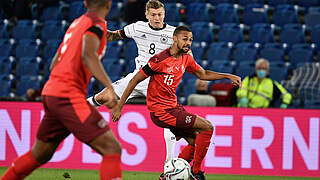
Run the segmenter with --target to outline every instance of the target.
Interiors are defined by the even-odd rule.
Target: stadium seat
[[[297,0],[297,5],[304,7],[307,9],[312,6],[320,6],[320,1],[318,0]]]
[[[55,21],[51,20],[49,21],[45,21],[40,33],[40,37],[42,41],[55,40],[59,40],[61,41],[64,35],[67,25],[65,21]]]
[[[213,23],[211,22],[193,22],[191,26],[192,34],[193,32],[193,37],[195,41],[204,41],[208,43],[211,43],[214,39],[214,28],[215,28]]]
[[[265,8],[263,4],[249,4],[245,7],[242,18],[244,24],[250,26],[254,24],[261,23],[268,23],[267,9]]]
[[[165,18],[166,22],[180,22],[182,17],[181,18],[181,14],[180,10],[182,9],[182,5],[179,3],[166,3],[164,4],[165,6],[166,11]]]
[[[26,75],[30,75],[35,76],[39,75],[40,67],[41,58],[39,57],[37,58],[19,58],[21,59],[17,60],[16,71],[15,75],[18,77],[20,77]]]
[[[13,79],[14,81],[13,75],[0,75],[0,82],[1,86],[0,91],[0,97],[5,97],[12,96],[11,89],[13,86]]]
[[[53,20],[60,20],[64,19],[63,14],[64,14],[63,11],[64,10],[67,8],[66,6],[61,4],[59,7],[59,5],[55,6],[49,6],[45,8],[44,9],[40,17],[41,22],[42,21]]]
[[[281,81],[286,79],[287,78],[287,74],[288,72],[287,68],[283,67],[271,66],[269,70],[269,75],[271,79],[276,81],[280,83]]]
[[[42,77],[40,76],[32,76],[24,75],[19,78],[16,86],[16,95],[19,96],[25,96],[26,92],[27,89],[31,88],[35,89],[40,88],[42,80]]]
[[[15,58],[11,56],[12,57],[0,57],[0,75],[7,75],[12,74],[13,65],[15,62]]]
[[[107,56],[109,58],[118,58],[118,59],[120,58],[120,54],[122,50],[123,46],[123,41],[116,41],[114,42],[108,42],[107,45],[105,56]]]
[[[13,55],[13,50],[15,45],[15,41],[13,40],[4,39],[0,39],[0,49],[1,49],[0,53],[0,57],[8,57],[12,55]]]
[[[107,55],[104,59],[103,57],[102,63],[104,67],[104,68],[109,76],[112,77],[117,77],[119,79],[122,75],[122,66],[120,64],[120,59],[116,58],[108,58]],[[115,80],[117,80],[116,78]]]
[[[210,3],[215,6],[217,6],[219,4],[225,3],[234,4],[235,2],[235,0],[209,0],[209,4]]]
[[[79,17],[86,12],[86,8],[84,6],[83,1],[74,1],[70,3],[69,11],[68,16],[68,18],[67,18],[69,22],[71,22],[75,19]]]
[[[309,109],[320,109],[320,100],[319,99],[315,100],[307,100],[309,99],[305,100],[304,104],[304,108]]]
[[[137,56],[138,50],[135,41],[131,40],[128,42],[127,42],[124,48],[124,54],[125,66],[125,70],[126,74],[133,72],[136,67],[135,62],[135,57]]]
[[[16,23],[18,24],[12,29],[11,35],[14,39],[18,40],[23,39],[36,39],[37,37],[37,28],[39,27],[38,24],[37,20],[20,20]]]
[[[207,22],[211,21],[211,15],[212,7],[210,4],[206,3],[192,3],[188,5],[186,9],[186,20],[188,24],[191,24],[192,22],[199,21],[203,21]]]
[[[98,82],[97,81],[94,77],[91,77],[90,80],[89,84],[87,88],[87,92],[88,90],[87,94],[87,98],[90,97],[94,95],[95,86],[96,86]]]
[[[308,27],[312,28],[315,27],[315,26],[320,24],[320,12],[309,12],[305,17],[305,23]]]
[[[264,0],[238,0],[238,4],[242,6],[247,6],[249,4],[264,4]]]
[[[232,44],[231,46],[230,43],[222,42],[217,42],[219,43],[213,42],[215,43],[211,43],[209,49],[207,50],[207,54],[206,56],[210,65],[210,62],[217,61],[230,61],[230,57],[232,48]]]
[[[18,45],[17,46],[15,50],[15,56],[16,58],[31,57],[37,57],[39,52],[41,41],[39,39],[37,40],[23,39],[25,40],[20,40]]]
[[[53,58],[59,47],[60,43],[60,41],[58,40],[49,40],[45,42],[47,43],[46,44],[43,50],[43,52],[42,56],[44,61],[49,61],[47,60]]]
[[[0,20],[0,38],[3,38],[8,39],[9,38],[7,26],[7,23],[3,23],[5,22],[2,20]]]
[[[108,20],[118,20],[120,18],[123,11],[123,3],[121,2],[114,2],[113,4],[112,2],[111,8],[106,18]]]
[[[261,49],[260,53],[260,57],[264,58],[270,61],[284,61],[285,52],[286,48],[284,44],[280,43],[266,43],[262,49]]]
[[[235,74],[239,76],[243,79],[248,76],[250,76],[254,74],[255,69],[254,67],[246,66],[240,66],[236,68]]]
[[[214,11],[213,18],[213,22],[218,25],[221,25],[225,23],[239,23],[239,19],[237,13],[237,11],[233,4],[230,4],[224,3],[222,4],[218,4],[215,9]]]
[[[312,48],[310,44],[294,44],[291,49],[288,55],[289,55],[289,61],[293,64],[304,63],[308,62],[312,62],[313,60],[314,53],[314,49]]]
[[[286,43],[290,45],[300,43],[305,43],[305,27],[300,24],[287,24],[283,26],[283,27],[280,31],[280,42],[282,43]]]
[[[229,61],[215,61],[211,62],[211,63],[207,69],[218,72],[227,73],[233,73],[233,72],[235,68],[234,64],[233,64]]]
[[[292,5],[280,5],[276,6],[276,9],[273,16],[273,21],[275,25],[280,26],[284,26],[286,24],[299,23],[298,20],[298,16],[295,7]]]
[[[235,44],[236,44],[243,41],[243,30],[240,26],[239,24],[231,23],[224,23],[219,30],[218,37],[218,41],[223,42],[231,42]]]
[[[196,78],[193,78],[189,79],[185,79],[185,82],[183,88],[183,96],[187,99],[190,94],[192,94],[196,93],[195,85],[196,81]],[[184,73],[187,74],[191,74],[189,73]],[[186,104],[188,103],[186,102],[185,102]]]
[[[319,49],[320,45],[320,24],[315,26],[311,29],[310,36],[311,42],[316,44],[318,47]]]
[[[191,48],[193,55],[194,59],[198,62],[203,60],[204,58],[204,53],[208,46],[208,43],[204,42],[194,41],[191,46]]]
[[[293,5],[294,4],[294,0],[268,0],[268,5],[275,7],[276,6],[281,4],[282,5]]]
[[[263,45],[267,43],[271,43],[274,42],[274,30],[270,24],[255,24],[250,28],[249,33],[249,40],[250,42],[259,43]]]
[[[247,61],[255,61],[257,59],[258,51],[259,47],[258,46],[257,48],[258,44],[256,45],[253,43],[240,43],[238,44],[237,44],[233,53],[233,58],[236,62]]]
[[[181,2],[181,0],[179,1],[185,5],[188,5],[194,3],[206,3],[206,0],[182,0]]]

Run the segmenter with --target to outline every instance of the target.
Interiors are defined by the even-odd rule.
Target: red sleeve
[[[161,72],[161,65],[163,61],[159,61],[159,57],[157,55],[153,56],[149,61],[148,64],[149,68],[155,72]]]
[[[201,67],[200,65],[196,63],[192,56],[188,55],[186,55],[185,58],[187,58],[187,62],[186,65],[187,63],[186,71],[193,74],[194,72],[198,71]]]

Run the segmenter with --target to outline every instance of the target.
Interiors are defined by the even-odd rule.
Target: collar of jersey
[[[153,30],[157,30],[156,31],[165,29],[167,24],[165,22],[162,28],[153,28],[148,22],[149,27]]]

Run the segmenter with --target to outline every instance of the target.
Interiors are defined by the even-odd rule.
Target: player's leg
[[[171,129],[165,128],[164,129],[164,137],[166,145],[166,158],[165,162],[167,162],[173,159],[174,157],[174,153],[176,141],[176,137],[175,136],[170,130]]]
[[[179,154],[179,156],[178,157],[183,159],[190,163],[193,159],[194,158],[195,144],[195,137],[184,137],[184,138],[188,143],[188,145],[183,148]]]

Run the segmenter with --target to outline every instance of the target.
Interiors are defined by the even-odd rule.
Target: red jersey
[[[192,73],[197,71],[201,68],[195,61],[191,55],[185,54],[181,55],[178,59],[173,58],[170,54],[170,52],[168,48],[157,55],[151,58],[146,66],[140,70],[146,77],[151,76],[150,79],[147,91],[147,104],[148,108],[151,112],[162,111],[160,110],[176,107],[177,103],[176,90],[180,82],[185,71]]]
[[[96,35],[100,40],[100,45],[98,49],[97,53],[100,59],[101,60],[104,55],[106,46],[106,36],[107,28],[106,21],[92,13],[86,13],[72,22],[65,35],[63,41],[60,45],[58,52],[60,56],[56,64],[51,72],[50,78],[46,83],[41,94],[44,95],[73,98],[76,97],[81,97],[85,98],[87,92],[87,88],[91,75],[84,63],[81,56],[82,52],[82,39],[84,35],[88,33]]]

